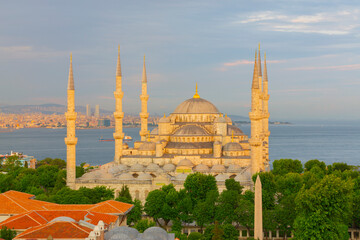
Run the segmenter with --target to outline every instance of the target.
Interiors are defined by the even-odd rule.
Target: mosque
[[[163,185],[172,183],[177,189],[182,188],[187,175],[196,172],[214,175],[220,191],[225,189],[225,179],[234,178],[247,188],[252,186],[251,175],[257,172],[269,170],[269,134],[268,123],[269,119],[268,104],[269,97],[268,90],[268,81],[266,63],[266,56],[264,56],[263,74],[259,47],[255,54],[254,70],[251,91],[251,111],[249,115],[251,123],[251,134],[250,138],[244,134],[242,130],[233,125],[232,121],[227,115],[220,112],[214,104],[200,97],[197,87],[194,96],[179,104],[170,115],[162,117],[158,123],[158,127],[149,132],[147,120],[149,115],[147,108],[149,96],[147,92],[147,78],[144,58],[143,72],[142,77],[141,110],[140,114],[141,120],[140,141],[135,142],[132,149],[124,142],[122,100],[124,94],[122,90],[122,78],[119,47],[116,74],[116,87],[114,94],[116,103],[114,115],[115,121],[115,129],[114,133],[115,145],[114,161],[107,163],[96,170],[85,174],[81,177],[76,179],[76,148],[77,140],[75,132],[75,124],[76,116],[74,94],[75,96],[72,62],[72,56],[70,61],[67,96],[67,110],[65,114],[67,121],[67,134],[65,141],[67,148],[67,185],[73,189],[77,189],[81,187],[93,187],[103,185],[113,188],[116,195],[123,185],[127,185],[133,197],[139,199],[144,202],[149,192],[159,188]]]

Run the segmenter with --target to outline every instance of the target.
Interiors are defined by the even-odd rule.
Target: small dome
[[[122,226],[118,227],[116,227],[112,229],[105,233],[105,239],[111,239],[114,235],[114,240],[120,239],[132,240],[136,240],[139,235],[139,232],[134,228]],[[128,238],[119,238],[117,237],[122,237],[125,236]]]
[[[157,172],[160,168],[157,164],[153,163],[151,163],[146,167],[145,172]]]
[[[134,180],[134,177],[129,173],[124,173],[119,176],[118,177],[119,180]]]
[[[123,233],[116,233],[112,235],[109,240],[136,240],[136,238],[129,238],[129,236]]]
[[[243,131],[237,127],[233,125],[228,125],[227,128],[227,135],[231,136],[233,134],[236,136],[244,135]]]
[[[192,113],[205,114],[210,114],[219,113],[218,109],[210,102],[204,99],[200,98],[192,98],[185,101],[178,105],[174,112],[176,114],[188,114]]]
[[[170,118],[171,117],[162,117],[161,119],[160,117],[159,123],[169,123],[171,121]]]
[[[92,172],[85,173],[80,179],[87,180],[94,179],[98,178],[98,175],[96,171],[92,171]]]
[[[250,183],[251,181],[251,174],[247,171],[241,174],[238,174],[235,178],[235,180],[241,183]]]
[[[142,235],[142,239],[147,240],[168,240],[168,233],[163,229],[159,227],[150,227],[144,231]]]
[[[181,159],[177,165],[177,167],[188,167],[192,168],[194,165],[191,160],[187,159],[182,159],[182,161]]]
[[[175,167],[176,169],[175,165],[174,165],[170,163],[169,164],[165,164],[163,167],[163,170],[166,172],[171,172],[175,171]]]
[[[125,142],[123,142],[123,149],[128,149],[129,147],[127,143]]]
[[[141,146],[140,144],[139,150],[142,151],[155,151],[156,148],[156,144],[153,142],[144,142]]]
[[[215,165],[211,168],[211,172],[221,173],[225,172],[225,167],[222,165]]]
[[[228,175],[224,174],[220,174],[215,177],[216,181],[221,182],[226,180],[230,177]]]
[[[232,123],[232,122],[231,118],[226,115],[224,116],[226,117],[224,117],[227,123]]]
[[[143,172],[144,170],[144,166],[140,164],[137,163],[135,164],[130,167],[130,171],[133,172]]]
[[[72,218],[64,216],[60,216],[60,217],[55,218],[50,221],[51,222],[61,221],[64,222],[77,222]]]
[[[120,165],[117,165],[118,170],[121,171],[127,171],[129,167],[127,165],[123,164],[118,164]]]
[[[216,123],[226,123],[226,119],[223,117],[221,116],[217,118],[213,121]]]
[[[183,127],[182,127],[174,132],[174,135],[178,136],[189,135],[193,136],[194,135],[208,135],[208,134],[205,129],[202,128],[198,126],[194,125],[187,125]]]
[[[180,181],[185,181],[188,175],[184,173],[180,173],[182,174],[179,174],[175,176],[175,180]]]
[[[200,172],[202,173],[209,172],[210,170],[208,166],[203,164],[201,164],[197,165],[194,169],[196,172]]]
[[[152,176],[150,174],[146,173],[140,173],[136,179],[137,180],[152,180]]]
[[[231,164],[231,166],[230,164],[227,170],[228,173],[238,173],[242,170],[242,166],[241,168],[240,166],[235,164]]]
[[[150,134],[153,135],[157,135],[158,133],[158,127],[157,127],[153,129]]]
[[[113,179],[114,177],[114,175],[110,173],[105,172],[103,173],[98,177],[101,179]]]
[[[242,151],[243,149],[239,143],[234,142],[230,142],[226,144],[225,144],[223,148],[223,151]]]

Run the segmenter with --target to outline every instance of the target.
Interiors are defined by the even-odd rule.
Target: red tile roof
[[[31,228],[16,236],[14,239],[47,239],[50,234],[53,238],[82,239],[87,238],[92,229],[78,224],[73,222],[55,221],[57,222],[51,222],[41,226]]]
[[[121,215],[126,214],[132,209],[133,205],[125,203],[112,200],[105,201],[97,204],[58,204],[41,201],[32,199],[36,196],[29,194],[11,190],[4,193],[0,194],[0,214],[8,214],[15,215],[19,214],[26,213],[32,210],[86,210],[94,212],[103,213],[108,213],[112,214]]]
[[[27,229],[33,227],[39,226],[47,223],[58,217],[69,217],[73,219],[77,222],[81,220],[85,221],[96,226],[101,219],[106,225],[108,225],[117,221],[118,217],[114,215],[94,212],[86,211],[74,211],[70,210],[66,211],[61,210],[57,211],[39,210],[35,211],[31,211],[23,214],[21,214],[11,217],[0,223],[0,228],[3,226],[7,226],[8,228],[20,230],[23,229]]]

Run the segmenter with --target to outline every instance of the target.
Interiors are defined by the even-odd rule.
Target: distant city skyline
[[[0,10],[0,80],[1,86],[0,105],[42,104],[47,103],[66,104],[66,92],[70,52],[72,52],[75,84],[75,100],[77,106],[88,104],[113,111],[115,103],[114,97],[117,47],[120,43],[124,95],[123,102],[124,112],[131,113],[140,112],[140,101],[142,65],[143,55],[146,54],[146,62],[149,100],[148,105],[150,114],[170,113],[183,101],[193,96],[197,81],[200,96],[210,101],[223,113],[247,116],[250,106],[250,92],[253,68],[254,52],[260,41],[263,57],[266,50],[268,67],[270,102],[270,120],[360,120],[360,55],[359,30],[360,4],[356,1],[290,1],[234,1],[183,1],[179,2],[159,1],[109,1],[105,3],[94,1],[72,1],[50,2],[37,0],[31,1],[3,1]]]

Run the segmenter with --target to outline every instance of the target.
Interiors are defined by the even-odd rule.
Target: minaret
[[[64,139],[67,146],[67,185],[71,188],[75,188],[76,170],[76,149],[77,139],[75,133],[75,125],[77,113],[75,111],[75,100],[74,93],[75,95],[74,84],[73,74],[72,61],[72,53],[70,56],[70,63],[68,83],[67,94],[67,111],[65,115],[67,122],[67,135],[65,139]]]
[[[141,122],[141,129],[140,131],[141,141],[146,141],[146,137],[148,133],[148,122],[147,120],[149,116],[149,114],[147,111],[147,102],[149,97],[147,93],[147,81],[145,63],[145,54],[144,56],[143,72],[142,77],[142,94],[140,95],[141,103],[141,110],[140,114]]]
[[[116,89],[114,93],[115,101],[115,110],[114,114],[115,122],[115,131],[113,135],[113,136],[115,140],[115,151],[114,160],[116,163],[120,163],[121,155],[122,157],[123,141],[124,136],[123,129],[123,120],[124,114],[122,110],[122,100],[123,96],[122,85],[122,75],[121,71],[120,54],[120,46],[118,46],[118,57],[117,61],[116,78]]]
[[[256,239],[263,240],[263,227],[262,200],[262,186],[261,181],[259,175],[258,175],[256,179],[255,186],[255,194],[254,205],[255,209],[254,216],[254,238]]]
[[[261,65],[258,65],[257,53],[255,51],[255,58],[253,78],[251,93],[252,92],[251,108],[251,112],[249,112],[249,116],[251,123],[251,137],[249,141],[250,146],[251,150],[251,169],[252,175],[262,170],[263,155],[262,151],[262,120],[263,116],[262,111],[262,102],[261,97],[259,77],[259,73],[262,72],[257,68]]]
[[[264,65],[263,84],[263,130],[265,146],[265,161],[266,159],[265,166],[266,170],[269,170],[269,138],[270,134],[269,127],[269,116],[270,116],[268,108],[268,102],[269,98],[268,89],[268,78],[267,74],[266,57],[266,53],[264,53]]]

